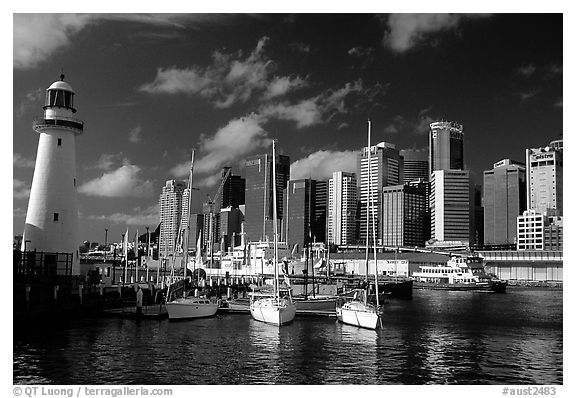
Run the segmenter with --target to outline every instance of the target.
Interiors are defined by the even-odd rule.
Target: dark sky
[[[158,197],[167,178],[186,178],[191,147],[197,146],[195,184],[202,189],[194,198],[195,209],[217,189],[220,167],[232,165],[235,173],[243,174],[241,163],[246,156],[265,151],[275,137],[281,152],[291,157],[293,177],[328,178],[334,170],[354,171],[356,151],[366,144],[366,121],[369,116],[373,122],[372,140],[392,142],[399,148],[427,149],[427,124],[442,118],[464,124],[466,165],[479,185],[483,171],[505,157],[523,161],[525,148],[542,146],[562,136],[563,18],[562,14],[381,14],[281,14],[259,15],[231,14],[119,14],[14,14],[13,102],[14,116],[13,147],[14,235],[22,232],[39,136],[31,129],[32,119],[42,114],[44,90],[59,77],[61,67],[76,93],[77,117],[86,122],[85,133],[76,139],[81,240],[104,241],[104,228],[110,228],[109,241],[118,240],[126,228],[143,230],[158,223]]]

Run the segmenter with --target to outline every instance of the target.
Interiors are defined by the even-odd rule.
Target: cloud
[[[333,172],[340,171],[357,172],[357,161],[358,151],[343,151],[321,150],[311,154],[304,158],[296,161],[291,164],[290,174],[291,179],[310,178],[324,180],[331,178]]]
[[[563,108],[563,98],[559,98],[554,104],[555,107]]]
[[[199,149],[199,153],[203,155],[195,161],[194,172],[200,175],[209,175],[197,180],[199,186],[212,186],[220,179],[208,177],[218,176],[222,167],[233,163],[252,153],[259,148],[267,148],[271,143],[268,133],[263,129],[262,124],[266,121],[262,117],[256,114],[251,114],[244,117],[233,119],[217,131],[214,135],[210,137],[203,135],[200,140]],[[186,176],[189,172],[190,162],[188,161],[180,164],[171,169],[170,173],[176,177]]]
[[[397,134],[401,132],[406,132],[421,135],[427,135],[430,129],[430,123],[434,122],[436,119],[429,115],[431,108],[426,108],[419,111],[417,117],[411,120],[408,120],[401,115],[395,115],[392,119],[390,123],[385,126],[383,132],[389,134]]]
[[[154,193],[153,183],[148,180],[143,180],[140,176],[141,169],[137,166],[133,165],[126,161],[120,168],[104,174],[100,177],[94,179],[85,183],[78,188],[78,192],[88,196],[111,197],[151,197]]]
[[[19,208],[14,208],[13,211],[13,217],[19,218],[23,218],[26,217],[27,213],[26,210]]]
[[[216,108],[227,108],[236,103],[248,101],[255,92],[262,92],[270,86],[269,77],[273,69],[273,63],[264,56],[264,49],[269,40],[269,37],[262,37],[258,42],[255,49],[245,59],[241,59],[242,51],[235,54],[225,54],[216,50],[212,55],[213,62],[210,66],[203,68],[197,66],[181,69],[175,67],[159,68],[155,80],[140,87],[142,91],[154,94],[174,94],[181,93],[191,95],[197,95],[209,99]]]
[[[423,42],[426,37],[431,34],[456,28],[465,18],[478,17],[483,17],[488,16],[483,14],[421,14],[412,13],[408,14],[390,14],[386,20],[389,30],[385,35],[383,41],[383,45],[399,53],[406,52],[420,42]]]
[[[534,97],[538,94],[538,92],[537,90],[533,90],[531,91],[518,93],[518,94],[522,103]]]
[[[348,50],[348,55],[353,57],[360,61],[360,68],[366,68],[373,62],[375,49],[371,47],[361,47],[357,46],[352,48]]]
[[[17,179],[13,178],[13,198],[16,199],[25,199],[29,197],[30,193],[30,188],[24,181]]]
[[[44,97],[45,93],[45,89],[38,88],[27,93],[24,98],[15,109],[15,117],[19,118],[25,115],[28,110],[33,108],[36,109],[40,108],[42,105],[41,101]]]
[[[283,77],[275,77],[270,83],[264,95],[264,99],[269,99],[285,95],[289,92],[299,88],[305,87],[308,83],[306,81],[298,76],[293,78],[285,76]]]
[[[112,169],[115,165],[119,165],[128,161],[123,158],[123,153],[121,152],[117,154],[101,154],[98,160],[92,165],[86,168],[93,168],[102,169],[100,170],[108,171]]]
[[[129,13],[115,14],[34,14],[23,13],[14,15],[13,24],[13,65],[15,69],[27,69],[35,67],[57,51],[62,49],[71,44],[73,37],[88,26],[106,21],[116,21],[137,23],[173,29],[178,28],[182,29],[191,26],[198,26],[204,23],[210,23],[228,20],[232,17],[221,14],[170,14],[166,13],[156,14],[133,14]]]
[[[141,226],[145,227],[147,226],[156,225],[160,222],[159,211],[159,205],[157,204],[141,210],[139,207],[134,208],[132,214],[122,213],[118,212],[110,215],[90,215],[84,218],[91,220],[101,220],[116,224],[134,226]]]
[[[358,109],[362,108],[367,109],[364,105],[368,103],[384,91],[382,86],[377,84],[370,88],[364,88],[362,80],[360,79],[352,83],[348,82],[342,88],[336,89],[329,89],[314,97],[308,98],[295,103],[291,103],[286,101],[273,103],[262,106],[259,111],[264,117],[296,122],[296,128],[302,128],[324,123],[328,122],[337,115],[348,113],[352,109]]]
[[[142,141],[142,128],[141,126],[137,126],[128,133],[129,137],[129,141],[133,143],[138,143]]]
[[[18,153],[14,153],[13,158],[13,166],[17,168],[34,168],[35,164],[35,160],[25,158],[24,156]]]
[[[523,67],[518,68],[517,72],[521,75],[527,78],[531,77],[536,71],[536,66],[532,64],[528,64],[530,65],[521,66]]]
[[[294,42],[296,43],[290,43],[289,46],[292,49],[299,52],[305,53],[309,53],[311,48],[310,45],[308,45],[304,43],[298,42]]]

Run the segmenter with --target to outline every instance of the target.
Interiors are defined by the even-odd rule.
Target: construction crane
[[[216,203],[222,192],[224,186],[228,178],[231,173],[231,168],[227,167],[222,173],[222,176],[220,184],[216,193],[211,199],[208,194],[208,200],[207,202],[209,214],[209,227],[208,229],[207,252],[210,253],[210,262],[211,268],[213,265],[213,256],[214,224],[214,218]]]

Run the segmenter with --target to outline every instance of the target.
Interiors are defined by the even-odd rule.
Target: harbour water
[[[178,322],[111,318],[94,318],[70,320],[60,324],[34,322],[14,329],[14,384],[120,384],[143,385],[168,384],[534,384],[563,384],[563,330],[562,291],[554,289],[528,289],[512,288],[505,294],[415,290],[413,300],[391,300],[386,304],[382,331],[365,330],[339,323],[333,318],[296,318],[292,324],[280,328],[255,321],[247,314],[227,314],[205,319]]]

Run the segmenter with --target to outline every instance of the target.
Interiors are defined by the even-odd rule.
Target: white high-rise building
[[[470,202],[471,198],[469,171],[461,170],[435,170],[431,175],[431,193],[430,198],[431,220],[431,238],[440,241],[447,241],[470,242],[470,232],[471,210]]]
[[[543,148],[529,149],[526,150],[526,169],[527,191],[527,209],[531,209],[545,215],[562,215],[563,209],[563,179],[562,175],[563,167],[563,149],[562,140],[550,142],[550,145]]]
[[[357,183],[355,173],[339,171],[333,173],[333,177],[329,180],[328,207],[327,223],[328,233],[328,242],[338,245],[346,245],[355,243],[356,233],[357,190]]]
[[[160,197],[160,221],[159,252],[161,257],[166,257],[176,252],[180,252],[183,241],[182,231],[184,231],[187,225],[188,215],[188,190],[186,181],[168,180],[163,188]]]
[[[381,218],[382,188],[388,186],[403,184],[403,159],[394,144],[381,142],[370,147],[371,178],[369,183],[368,176],[368,147],[364,147],[358,157],[359,180],[361,209],[360,214],[360,232],[359,241],[363,243],[366,241],[366,219],[369,200],[369,192],[371,192],[373,205],[370,211],[375,217],[375,226],[377,239],[381,242],[381,227],[382,222]],[[370,191],[369,184],[371,185]]]
[[[33,128],[39,135],[39,140],[36,161],[23,237],[22,250],[37,251],[35,262],[42,262],[44,267],[54,269],[59,274],[65,273],[75,275],[80,274],[79,263],[78,216],[75,143],[76,136],[82,134],[84,126],[82,121],[73,117],[76,112],[74,105],[74,97],[75,93],[62,74],[59,81],[55,82],[47,89],[43,117],[34,121]],[[30,262],[30,255],[26,258]],[[37,257],[44,255],[43,259]]]

